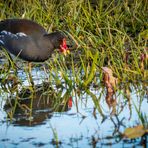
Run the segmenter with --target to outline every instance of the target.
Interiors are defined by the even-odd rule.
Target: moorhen
[[[0,46],[4,47],[7,51],[24,60],[31,62],[43,62],[48,59],[51,55],[54,49],[60,49],[61,52],[65,54],[69,51],[66,44],[66,40],[64,35],[60,32],[59,31],[48,34],[44,28],[35,22],[30,20],[24,19],[8,19],[0,21]]]

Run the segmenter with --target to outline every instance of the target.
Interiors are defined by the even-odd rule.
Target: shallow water
[[[116,97],[117,105],[114,107],[110,107],[105,100],[106,94],[104,88],[96,88],[90,87],[89,91],[95,95],[98,98],[103,91],[104,93],[99,100],[101,112],[95,109],[94,101],[91,96],[87,93],[83,92],[79,95],[72,93],[72,105],[66,104],[66,106],[61,109],[61,104],[55,111],[54,107],[54,102],[49,100],[54,98],[44,95],[44,100],[48,98],[44,104],[39,105],[40,101],[41,101],[38,96],[33,99],[39,100],[33,102],[33,107],[32,118],[26,119],[26,114],[21,113],[21,111],[16,109],[16,113],[15,113],[11,122],[7,115],[9,113],[9,109],[4,107],[6,103],[6,99],[10,96],[3,94],[0,98],[0,148],[24,148],[41,147],[45,148],[50,147],[77,148],[86,147],[109,147],[113,148],[120,147],[142,147],[141,138],[133,140],[125,139],[126,138],[121,139],[119,135],[124,131],[126,127],[134,126],[140,123],[138,116],[138,114],[135,109],[134,104],[138,107],[141,103],[140,111],[147,115],[148,109],[148,100],[145,91],[147,90],[140,90],[135,87],[131,86],[131,94],[130,92],[131,100],[131,107],[128,101],[124,97],[122,90],[116,93]],[[45,79],[43,72],[38,71],[34,70],[33,74],[36,84],[42,83],[41,77]],[[25,75],[22,71],[18,75],[24,79],[24,85],[28,85]],[[56,139],[60,142],[56,145]],[[148,147],[148,139],[146,144]],[[140,101],[141,98],[144,101]],[[138,88],[143,89],[139,86]],[[48,103],[46,102],[48,99]]]

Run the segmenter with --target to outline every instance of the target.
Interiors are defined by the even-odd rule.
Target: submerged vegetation
[[[148,35],[148,14],[146,10],[148,9],[148,0],[129,0],[123,1],[111,0],[113,1],[105,0],[94,1],[84,0],[36,0],[32,1],[28,0],[24,1],[25,0],[7,0],[9,1],[2,0],[0,3],[0,20],[8,18],[27,18],[39,23],[50,32],[57,30],[62,30],[67,36],[71,53],[66,57],[56,52],[53,55],[51,59],[43,63],[34,64],[32,69],[36,71],[36,77],[33,81],[41,83],[33,88],[30,85],[30,78],[26,62],[16,58],[12,61],[7,54],[7,52],[0,52],[0,86],[1,84],[0,93],[2,97],[5,92],[13,101],[11,102],[8,98],[9,106],[13,107],[7,114],[12,121],[17,113],[17,108],[22,109],[24,119],[28,117],[29,122],[31,123],[35,105],[33,100],[37,98],[50,100],[50,96],[55,101],[49,104],[54,106],[51,111],[68,110],[71,96],[75,96],[75,100],[72,101],[76,104],[80,100],[77,98],[85,94],[91,97],[95,105],[93,115],[96,116],[96,109],[100,114],[104,121],[106,116],[99,104],[103,95],[109,108],[111,108],[111,114],[116,115],[121,113],[123,108],[117,111],[116,106],[121,98],[123,104],[128,104],[130,111],[129,116],[131,116],[131,109],[130,109],[132,101],[130,95],[133,89],[136,90],[139,95],[139,105],[144,98],[140,98],[147,95],[148,61],[148,49],[147,45]],[[147,125],[147,117],[141,114],[140,107],[136,107],[137,113],[142,123]],[[27,105],[20,101],[23,98],[31,99]],[[59,142],[56,131],[52,128],[55,138],[56,136],[55,143]],[[90,88],[97,90],[99,94],[93,94]],[[42,71],[43,75],[38,76],[38,71]],[[26,80],[28,80],[29,85],[25,86]],[[19,74],[23,71],[25,74]]]

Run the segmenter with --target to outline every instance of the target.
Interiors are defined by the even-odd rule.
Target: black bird
[[[0,48],[1,50],[3,46],[8,52],[9,58],[12,59],[9,53],[10,53],[24,60],[29,62],[29,67],[28,65],[29,71],[29,76],[32,86],[34,86],[34,83],[32,79],[31,72],[31,62],[43,62],[49,58],[54,50],[54,49],[58,49],[63,53],[65,54],[69,52],[69,51],[66,44],[66,39],[63,33],[58,31],[59,32],[55,32],[48,34],[44,28],[35,22],[30,20],[24,19],[8,19],[0,21]],[[11,63],[10,60],[9,63]]]
[[[4,47],[7,51],[24,60],[31,62],[43,62],[49,58],[54,50],[55,49],[60,49],[61,52],[65,54],[69,51],[66,44],[66,39],[62,32],[59,31],[48,34],[44,28],[35,22],[30,20],[24,19],[8,19],[0,21],[0,46]]]

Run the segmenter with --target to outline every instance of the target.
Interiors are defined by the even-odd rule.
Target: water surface
[[[90,85],[89,92],[82,91],[79,95],[75,92],[70,93],[70,95],[66,103],[59,103],[59,106],[55,106],[54,96],[47,94],[42,97],[40,96],[43,92],[39,92],[33,100],[32,114],[30,117],[29,112],[22,112],[20,108],[16,108],[15,112],[13,116],[10,121],[8,114],[12,108],[10,107],[6,106],[8,98],[10,101],[10,95],[3,92],[0,98],[0,148],[24,148],[41,147],[45,148],[52,147],[74,148],[89,147],[109,147],[113,148],[120,147],[142,147],[141,138],[133,140],[128,139],[119,137],[123,133],[126,127],[130,127],[135,126],[141,123],[135,108],[136,105],[142,113],[147,115],[148,109],[148,100],[146,94],[146,90],[142,90],[143,88],[142,84],[137,87],[133,84],[129,84],[130,90],[130,102],[125,97],[124,87],[116,92],[115,98],[117,103],[117,105],[110,106],[106,101],[106,89],[103,87],[94,88]],[[43,71],[34,70],[32,74],[36,84],[42,84],[45,79]],[[20,71],[19,76],[23,78],[23,83],[27,86],[28,84],[25,73]],[[26,96],[22,104],[27,104],[31,103]],[[99,106],[96,107],[94,98],[92,96],[94,95],[97,99]],[[65,94],[67,90],[66,89],[61,93]],[[72,98],[72,102],[69,102],[69,98]],[[12,98],[16,98],[14,93]],[[56,138],[59,141],[56,144]],[[55,90],[50,90],[57,92],[56,88]],[[27,106],[23,105],[24,109]]]

